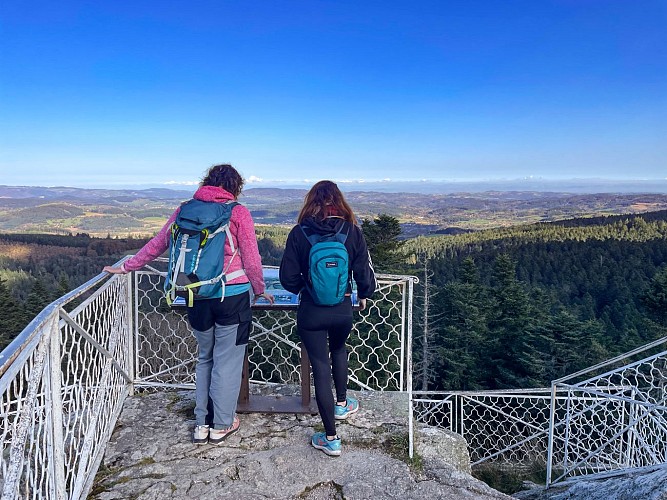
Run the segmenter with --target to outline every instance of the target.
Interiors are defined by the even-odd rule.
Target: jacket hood
[[[196,192],[194,193],[193,198],[202,201],[223,203],[229,201],[234,201],[235,199],[233,195],[224,189],[220,187],[214,186],[203,186],[198,188]]]
[[[315,232],[322,235],[331,234],[335,234],[345,222],[344,218],[336,217],[328,217],[321,220],[318,220],[312,217],[308,217],[301,222],[305,226],[311,228]]]

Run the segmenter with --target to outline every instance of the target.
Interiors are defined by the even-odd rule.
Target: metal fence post
[[[54,482],[54,498],[61,499],[66,499],[65,466],[64,441],[63,434],[63,417],[62,384],[60,332],[59,321],[54,320],[49,331],[50,343],[46,360],[48,368],[47,374],[50,384],[50,391],[46,394],[47,402],[51,415],[50,422],[51,440],[49,452],[52,475]]]
[[[48,339],[42,337],[37,346],[32,369],[28,375],[24,400],[17,417],[13,432],[9,453],[7,470],[4,476],[4,482],[1,500],[11,500],[17,498],[20,480],[23,474],[23,467],[25,455],[25,450],[29,429],[34,419],[35,404],[38,396],[38,387],[44,376],[46,353],[48,346]],[[57,316],[51,315],[48,320],[57,323]]]
[[[409,446],[409,457],[413,459],[414,451],[414,415],[413,396],[412,392],[413,388],[412,371],[412,310],[413,288],[414,288],[412,279],[408,279],[408,297],[407,320],[407,338],[406,361],[406,382],[408,394],[409,406],[408,424]]]
[[[136,379],[136,374],[135,345],[134,343],[137,336],[135,332],[135,324],[137,316],[135,308],[138,308],[138,294],[134,293],[133,280],[136,284],[137,278],[135,272],[127,273],[126,283],[127,303],[127,351],[126,355],[127,363],[127,372],[131,380],[128,384],[128,396],[134,396],[134,383]]]
[[[546,488],[550,487],[552,476],[554,433],[556,394],[556,384],[552,382],[551,391],[551,397],[550,408],[549,425],[548,446],[547,463]]]

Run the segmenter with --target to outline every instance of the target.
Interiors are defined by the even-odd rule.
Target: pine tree
[[[34,282],[31,290],[26,300],[25,307],[25,312],[31,319],[39,314],[43,309],[47,305],[51,302],[50,295],[44,285],[42,280],[38,277]]]
[[[648,313],[657,323],[663,326],[667,326],[667,267],[664,267],[655,274],[648,288],[641,297],[641,302]]]
[[[62,273],[58,281],[58,287],[55,294],[54,300],[65,295],[71,291],[71,286],[68,279],[66,274]]]
[[[540,385],[543,362],[536,348],[534,324],[531,320],[531,301],[526,289],[516,278],[515,264],[507,254],[502,254],[497,257],[494,268],[492,294],[495,304],[494,316],[490,323],[490,334],[493,338],[493,355],[490,360],[492,377],[489,381],[492,388],[510,388],[533,387]]]
[[[417,339],[417,351],[415,354],[415,368],[413,373],[416,380],[421,380],[421,390],[425,391],[429,389],[429,385],[436,379],[436,359],[438,351],[436,340],[437,329],[440,318],[432,305],[438,294],[437,290],[433,283],[432,279],[434,275],[433,271],[429,267],[429,260],[426,255],[422,255],[423,267],[423,280],[421,284],[422,296],[422,300],[421,304],[417,306],[418,312],[418,323],[422,329],[422,333]]]
[[[0,279],[0,311],[3,311],[0,315],[0,348],[4,349],[23,329],[29,321],[28,317],[23,309],[12,296],[9,291],[4,280]]]
[[[369,251],[372,260],[377,271],[389,273],[402,273],[404,257],[399,252],[404,243],[398,239],[401,233],[401,228],[398,219],[386,214],[381,214],[372,221],[365,219],[362,223],[362,229]]]
[[[438,384],[441,388],[449,390],[470,390],[486,388],[485,382],[489,377],[489,365],[485,362],[491,354],[490,350],[488,324],[491,307],[487,288],[481,284],[478,271],[473,260],[469,257],[463,262],[459,279],[446,284],[440,293],[441,298],[436,304],[441,315],[441,323],[439,340],[440,352],[441,378]]]

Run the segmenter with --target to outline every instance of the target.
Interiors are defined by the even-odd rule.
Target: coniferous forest
[[[0,234],[0,308],[3,312],[0,316],[0,349],[4,348],[46,305],[89,280],[101,272],[103,266],[113,264],[125,254],[141,247],[148,240],[132,238],[94,238],[84,233],[73,235],[21,234]]]
[[[399,221],[386,214],[362,223],[377,272],[408,274],[421,278],[415,292],[414,328],[415,389],[460,390],[535,387],[666,335],[667,321],[667,210],[637,215],[609,216],[526,225],[457,234],[402,239]],[[83,233],[75,236],[0,234],[0,346],[4,348],[45,305],[99,273],[102,267],[143,246],[145,239],[93,238]],[[258,227],[258,243],[265,265],[278,265],[287,235],[286,227]]]
[[[420,238],[406,241],[402,250],[410,256],[414,271],[423,280],[428,273],[429,320],[427,333],[415,331],[415,355],[420,361],[415,388],[455,390],[494,389],[544,386],[554,379],[577,371],[666,335],[667,317],[667,210],[639,215],[599,217],[484,231],[448,237]],[[423,305],[424,285],[420,290]]]

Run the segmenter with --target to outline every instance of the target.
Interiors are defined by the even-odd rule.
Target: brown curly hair
[[[221,187],[237,198],[240,194],[244,185],[244,180],[237,170],[229,164],[221,164],[210,167],[200,186],[212,186]]]

